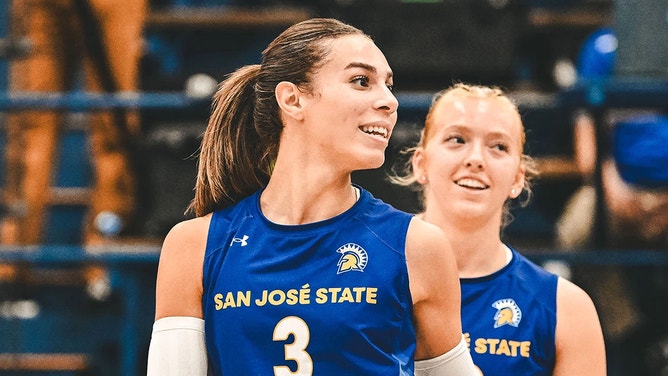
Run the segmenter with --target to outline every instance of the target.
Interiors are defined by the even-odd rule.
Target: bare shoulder
[[[581,288],[574,283],[564,278],[559,278],[558,283],[558,301],[568,304],[582,305],[584,304],[589,305],[589,304],[593,305],[592,301],[588,294]]]
[[[409,277],[409,285],[413,302],[414,321],[416,330],[417,344],[415,355],[415,359],[429,359],[443,354],[456,346],[461,339],[461,316],[460,305],[461,295],[457,267],[450,243],[441,229],[416,217],[412,221],[408,231],[406,250],[406,255]]]
[[[407,239],[407,246],[406,248],[407,258],[414,258],[427,260],[442,252],[444,247],[448,253],[451,248],[449,241],[441,229],[437,226],[427,222],[415,216],[411,222],[408,230]]]
[[[201,317],[202,278],[203,274],[202,269],[211,214],[177,223],[169,232],[164,239],[160,255],[156,285],[156,319],[169,316],[186,316]]]
[[[558,281],[557,294],[557,311],[558,317],[565,320],[569,318],[573,315],[580,321],[585,320],[598,324],[598,316],[593,302],[589,295],[581,288],[572,282],[566,279],[560,277]]]
[[[199,242],[203,242],[205,244],[211,218],[211,214],[204,216],[191,219],[180,222],[173,226],[167,235],[163,244],[163,247],[184,242],[192,244]]]
[[[591,298],[584,290],[575,284],[563,278],[559,278],[557,293],[557,317],[556,340],[557,360],[554,375],[606,375],[605,345],[599,318],[594,304]]]
[[[413,298],[419,300],[423,292],[427,295],[431,294],[427,291],[436,287],[432,278],[440,279],[440,276],[434,274],[434,270],[444,273],[449,272],[457,276],[456,265],[451,246],[448,239],[440,228],[415,216],[412,220],[408,230],[406,244],[406,257],[411,281]]]
[[[163,242],[160,257],[160,264],[174,262],[188,264],[197,259],[203,260],[204,253],[206,245],[208,231],[211,215],[187,220],[175,225],[166,236]]]

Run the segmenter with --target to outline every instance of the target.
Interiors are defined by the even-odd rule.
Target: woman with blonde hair
[[[419,144],[410,150],[410,162],[404,171],[393,178],[395,183],[416,187],[422,194],[424,210],[419,217],[442,228],[449,238],[456,257],[462,292],[462,324],[474,362],[482,375],[606,375],[605,347],[597,312],[589,296],[574,284],[542,269],[502,241],[502,231],[510,219],[510,202],[530,196],[530,180],[536,173],[531,158],[524,154],[525,134],[520,114],[516,106],[503,91],[497,88],[459,83],[437,94],[429,111]]]

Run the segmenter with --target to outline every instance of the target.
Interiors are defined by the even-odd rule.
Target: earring
[[[515,195],[516,191],[516,190],[514,187],[511,191],[511,194],[514,195]]]
[[[424,175],[423,174],[420,178],[420,179],[422,182],[426,182],[427,181],[427,177]]]

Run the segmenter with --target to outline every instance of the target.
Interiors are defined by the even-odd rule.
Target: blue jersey
[[[214,212],[210,225],[203,270],[203,307],[209,367],[217,375],[302,375],[412,375],[416,339],[411,317],[412,307],[405,254],[406,235],[412,216],[394,209],[363,190],[360,199],[352,208],[333,218],[305,225],[279,225],[266,220],[259,207],[260,191],[225,210]]]
[[[464,334],[468,341],[474,363],[482,371],[482,375],[551,375],[555,362],[556,294],[558,277],[542,269],[514,250],[512,260],[502,269],[486,277],[460,279],[462,292],[462,322]]]

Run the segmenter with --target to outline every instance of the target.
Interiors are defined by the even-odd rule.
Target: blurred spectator
[[[22,92],[67,92],[81,87],[85,91],[95,92],[112,91],[136,91],[144,21],[147,8],[147,0],[13,0],[10,5],[12,34],[28,38],[31,48],[27,56],[14,60],[10,70],[10,90]],[[63,111],[32,110],[13,114],[8,120],[8,137],[6,154],[7,174],[5,201],[10,208],[24,208],[3,219],[0,235],[3,244],[34,244],[43,241],[44,227],[47,223],[45,216],[49,204],[54,164],[64,121]],[[111,112],[90,112],[88,129],[94,176],[88,216],[83,233],[83,241],[87,244],[98,244],[103,238],[94,225],[94,218],[100,213],[114,213],[126,224],[131,222],[135,205],[136,181],[128,151],[129,138],[138,136],[140,129],[138,114],[126,110],[117,117]]]
[[[668,150],[665,146],[668,142],[668,118],[652,111],[608,109],[604,123],[596,125],[594,117],[585,111],[578,112],[574,120],[574,139],[575,161],[582,176],[583,184],[570,199],[556,226],[558,248],[573,251],[590,249],[593,245],[596,218],[601,221],[606,235],[602,245],[607,248],[633,251],[643,249],[668,249]],[[668,358],[661,348],[668,344],[668,327],[665,322],[666,308],[655,302],[668,300],[668,276],[664,265],[626,267],[622,265],[574,266],[574,277],[592,296],[600,313],[607,344],[611,345],[610,360],[618,363],[609,369],[621,368],[621,374],[663,375],[668,369]],[[605,29],[593,34],[585,43],[581,52],[578,71],[581,80],[605,80],[613,73],[616,45],[613,32]],[[600,179],[602,197],[598,197],[595,187],[597,148],[601,148]],[[596,206],[599,199],[603,202],[602,208]]]

